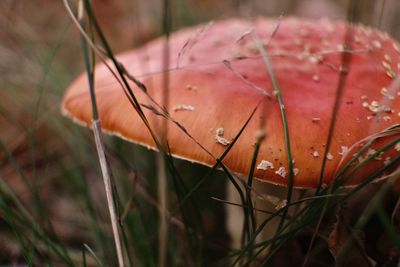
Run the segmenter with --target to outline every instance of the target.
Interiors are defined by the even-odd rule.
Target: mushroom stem
[[[256,230],[263,221],[271,215],[266,212],[274,213],[278,210],[283,207],[286,199],[288,189],[286,187],[280,186],[254,180],[254,184],[252,188],[252,192],[254,203],[256,226]],[[228,203],[235,203],[239,205],[226,205],[226,211],[227,217],[226,222],[226,226],[231,237],[231,249],[240,249],[242,244],[241,239],[244,217],[241,200],[236,188],[229,181],[227,187],[226,198]],[[281,218],[278,216],[269,221],[268,223],[262,231],[257,237],[258,242],[272,239],[276,233],[277,230],[280,223]],[[293,199],[297,199],[298,193],[295,189]],[[261,212],[258,208],[260,208],[265,212]],[[269,253],[266,249],[264,253]]]

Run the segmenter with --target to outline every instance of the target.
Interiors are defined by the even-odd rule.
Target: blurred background
[[[0,0],[0,223],[0,265],[6,265],[29,263],[40,265],[51,260],[55,266],[66,265],[62,255],[66,252],[73,262],[82,262],[82,246],[87,243],[104,262],[112,266],[115,260],[102,180],[91,132],[74,124],[59,113],[60,103],[64,90],[73,79],[84,70],[80,37],[61,1],[47,0],[24,1],[10,0]],[[152,257],[156,235],[151,229],[157,229],[157,222],[154,153],[115,138],[107,137],[106,142],[110,162],[121,200],[121,212],[129,218],[127,228],[128,242],[146,262],[146,266],[156,266]],[[265,16],[295,16],[319,18],[346,19],[349,1],[345,0],[176,0],[172,3],[172,24],[174,30],[202,22],[232,17]],[[162,0],[93,0],[92,5],[102,28],[115,53],[139,46],[160,35],[162,31]],[[224,226],[224,206],[211,198],[225,198],[224,178],[216,173],[211,182],[201,187],[195,194],[203,219],[200,223],[205,233],[204,262],[214,262],[227,253],[229,238]],[[362,0],[357,2],[354,20],[380,29],[400,39],[400,0]],[[189,186],[194,183],[207,172],[206,168],[177,160],[176,164],[180,174]],[[182,260],[187,256],[179,247],[175,252]],[[134,237],[139,241],[133,246],[129,239]],[[71,5],[76,6],[76,1],[70,0]],[[185,266],[177,261],[176,266]],[[181,227],[178,222],[174,227]]]

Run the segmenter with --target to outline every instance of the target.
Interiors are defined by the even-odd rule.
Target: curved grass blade
[[[285,106],[280,86],[275,74],[273,67],[268,54],[262,43],[256,34],[253,31],[252,35],[255,45],[261,56],[269,76],[272,82],[272,85],[274,92],[279,104],[283,126],[283,129],[285,141],[285,148],[287,156],[288,164],[288,172],[289,172],[287,188],[288,188],[287,197],[287,204],[290,204],[292,199],[294,180],[293,163],[293,159],[291,149],[289,129],[285,108]],[[286,216],[288,211],[286,208],[283,212],[281,220],[278,227],[277,232],[281,229],[284,223],[284,219]],[[270,39],[271,40],[279,29],[280,21],[279,19]],[[274,247],[275,243],[270,246]]]
[[[95,252],[91,249],[89,245],[85,244],[83,244],[84,247],[93,258],[96,262],[98,266],[102,267],[106,267],[105,266],[100,260],[97,256]]]

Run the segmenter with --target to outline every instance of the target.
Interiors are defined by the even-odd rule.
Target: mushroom
[[[134,94],[143,108],[150,127],[156,127],[162,110],[157,104],[162,102],[163,72],[168,71],[170,77],[168,110],[164,114],[169,123],[167,137],[171,154],[175,157],[210,166],[214,165],[249,118],[249,122],[223,161],[231,171],[245,175],[249,173],[254,151],[254,145],[259,135],[260,124],[265,135],[259,150],[254,176],[258,181],[285,186],[292,180],[295,188],[313,188],[333,182],[349,186],[359,184],[383,167],[387,166],[384,176],[398,168],[399,145],[400,101],[399,88],[395,86],[400,65],[400,45],[386,34],[364,26],[326,20],[319,21],[290,18],[278,20],[259,18],[251,22],[233,19],[192,27],[173,33],[170,38],[170,64],[168,70],[161,69],[164,37],[157,39],[144,46],[118,55],[117,59],[127,71],[146,86],[146,92],[131,83]],[[154,149],[155,143],[140,117],[134,109],[121,88],[104,64],[96,66],[95,85],[99,113],[103,130],[127,140]],[[91,124],[91,106],[86,74],[82,74],[69,86],[62,103],[62,110],[65,115],[86,126]],[[289,158],[285,141],[284,124],[288,126],[291,154]],[[263,49],[270,58],[274,78],[267,70]],[[273,77],[279,85],[280,91],[272,84]],[[357,168],[365,159],[369,159],[367,164]],[[319,176],[325,163],[321,182]],[[278,94],[282,97],[283,102],[278,101]],[[331,120],[335,122],[330,132]],[[381,153],[378,149],[388,147]],[[290,158],[295,162],[288,165]],[[252,111],[259,107],[252,116]],[[286,120],[281,115],[285,112]],[[344,63],[345,56],[349,61]]]

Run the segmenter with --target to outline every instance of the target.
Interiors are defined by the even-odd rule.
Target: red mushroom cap
[[[223,162],[232,171],[246,175],[249,171],[261,117],[265,117],[265,138],[261,144],[254,176],[258,179],[277,184],[287,184],[289,175],[287,154],[280,105],[273,93],[274,89],[263,59],[254,42],[255,32],[269,56],[274,73],[281,90],[290,136],[291,154],[294,161],[294,186],[299,187],[314,187],[318,185],[329,128],[341,73],[346,72],[345,82],[337,111],[335,115],[336,122],[327,156],[323,182],[329,184],[346,165],[354,166],[380,148],[392,142],[384,152],[378,155],[365,166],[352,173],[346,184],[351,185],[358,184],[399,154],[399,128],[386,132],[372,143],[353,164],[347,164],[360,149],[371,137],[400,122],[400,90],[393,85],[400,66],[400,50],[398,44],[386,34],[361,25],[351,26],[345,23],[325,20],[316,21],[288,18],[280,21],[260,18],[251,22],[234,19],[189,28],[173,33],[170,38],[170,94],[169,115],[181,125],[204,147],[216,157],[221,155],[249,117],[254,108],[262,102],[265,108],[259,108]],[[121,87],[103,64],[99,64],[95,71],[95,89],[102,128],[106,131],[133,142],[155,148],[155,144],[144,124],[126,97]],[[159,38],[140,48],[123,53],[117,56],[127,71],[146,85],[149,94],[160,103],[163,85],[162,55],[164,38]],[[82,73],[69,87],[63,100],[62,107],[65,114],[86,125],[90,125],[92,112],[86,74]],[[215,160],[173,123],[169,122],[168,143],[174,156],[207,165],[215,165]],[[132,83],[132,89],[140,103],[155,106],[149,97]],[[158,117],[152,110],[144,109],[151,126],[156,127]],[[343,53],[349,53],[349,62],[346,70],[342,65]],[[352,34],[349,43],[345,44],[348,31]],[[262,91],[269,93],[272,97],[265,97]]]

